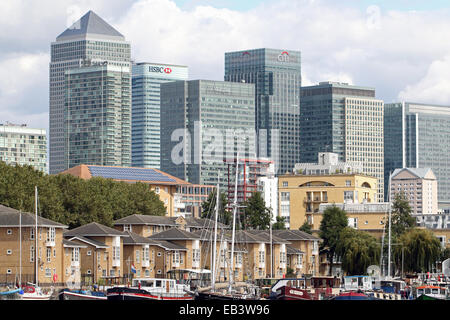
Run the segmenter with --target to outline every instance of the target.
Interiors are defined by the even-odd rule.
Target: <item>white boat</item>
[[[132,280],[131,287],[114,287],[107,290],[107,299],[110,300],[193,300],[192,295],[188,294],[189,290],[189,286],[185,284],[179,284],[175,279],[151,278],[136,278]]]
[[[38,286],[31,284],[28,285],[22,288],[23,292],[24,293],[20,295],[20,299],[23,300],[48,300],[52,297],[53,291],[53,287],[49,290],[44,290]]]

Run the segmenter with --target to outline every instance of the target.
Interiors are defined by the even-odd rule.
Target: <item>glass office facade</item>
[[[130,45],[123,36],[93,12],[91,10],[57,37],[55,42],[51,43],[51,59],[49,69],[50,82],[49,89],[49,173],[54,174],[62,171],[66,169],[66,155],[65,124],[65,95],[66,91],[65,82],[65,71],[72,69],[81,67],[87,63],[101,63],[106,61],[110,65],[130,68]],[[126,86],[131,86],[131,81]]]
[[[241,158],[255,158],[255,100],[253,84],[203,80],[195,80],[193,81],[179,81],[161,84],[161,170],[175,176],[195,184],[216,185],[218,178],[224,191],[227,186],[227,168],[225,160],[235,158],[238,150]]]
[[[66,169],[82,164],[98,165],[131,166],[131,111],[130,72],[128,67],[123,67],[104,65],[93,65],[66,71],[65,126]]]
[[[450,153],[450,106],[445,106],[404,102],[398,103],[386,104],[385,123],[384,135],[387,142],[385,149],[386,156],[385,161],[385,182],[389,177],[389,172],[393,171],[398,168],[410,167],[415,168],[431,168],[437,179],[438,183],[438,199],[439,207],[443,208],[450,206],[450,161],[448,156]]]
[[[302,87],[301,94],[301,132],[300,153],[301,163],[311,163],[316,162],[318,152],[333,152],[338,154],[340,162],[359,162],[363,164],[363,173],[373,176],[378,177],[378,201],[382,201],[384,197],[384,155],[383,118],[384,106],[383,101],[375,99],[375,90],[372,88],[353,86],[343,83],[323,82],[315,86]]]
[[[299,51],[262,48],[251,50],[225,53],[225,81],[253,83],[255,87],[256,119],[255,124],[258,137],[257,142],[258,157],[268,157],[273,159],[277,173],[291,171],[300,158],[300,98],[301,76],[301,55]]]
[[[176,80],[188,80],[188,68],[184,66],[150,63],[138,63],[133,65],[132,70],[132,166],[136,167],[153,168],[160,169],[160,84]]]
[[[16,125],[7,123],[5,124],[0,124],[0,160],[10,165],[29,165],[40,171],[47,173],[47,143],[46,130],[44,129],[30,128],[25,125]]]

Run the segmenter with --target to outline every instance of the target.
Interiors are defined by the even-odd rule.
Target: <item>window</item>
[[[30,228],[30,240],[34,240],[35,230],[34,228]]]
[[[259,251],[259,261],[260,263],[264,263],[265,261],[265,251]]]
[[[140,263],[140,250],[136,250],[135,257],[136,263]]]
[[[74,262],[79,262],[79,248],[73,248],[72,251],[72,256],[71,261]]]
[[[45,277],[51,277],[51,269],[50,268],[46,268],[45,271]]]
[[[7,235],[11,235],[12,234],[12,230],[11,229],[7,229]]]
[[[47,236],[47,241],[50,242],[54,242],[55,240],[55,229],[56,228],[52,227],[48,229]]]
[[[92,252],[91,254],[91,250],[88,250],[87,252],[87,256],[91,256]]]
[[[130,231],[131,233],[132,229],[132,226],[129,224],[127,224],[123,226],[123,231]]]
[[[172,260],[173,264],[179,264],[180,262],[180,255],[178,251],[175,251],[173,254]]]
[[[12,254],[12,250],[11,249],[7,249],[7,255],[11,255]]]
[[[34,262],[35,256],[35,251],[34,246],[30,246],[30,262]]]
[[[155,193],[158,194],[160,193],[160,188],[159,187],[155,187]]]
[[[346,182],[346,186],[351,186],[351,180],[346,180],[345,184]]]
[[[283,187],[288,187],[288,182],[287,181],[283,181],[282,184]]]
[[[50,262],[51,260],[51,248],[47,248],[46,251],[47,262]]]
[[[290,192],[281,192],[281,201],[289,201],[290,199]]]

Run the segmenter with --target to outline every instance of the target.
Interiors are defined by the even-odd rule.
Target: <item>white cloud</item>
[[[425,75],[421,80],[414,84],[406,86],[406,88],[400,92],[398,96],[400,100],[405,100],[415,102],[442,104],[450,105],[450,54],[442,59],[436,60],[431,63]]]

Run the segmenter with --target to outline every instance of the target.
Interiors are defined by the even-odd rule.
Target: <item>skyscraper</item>
[[[191,81],[178,81],[161,84],[161,170],[191,183],[198,184],[215,185],[218,181],[218,174],[222,190],[226,190],[228,181],[226,159],[231,159],[236,157],[238,150],[240,158],[255,158],[255,116],[254,112],[255,100],[253,84],[205,80],[193,80]]]
[[[66,169],[67,161],[67,126],[67,111],[66,104],[67,82],[66,71],[92,65],[105,64],[121,68],[122,72],[130,72],[130,45],[121,34],[93,12],[89,11],[71,26],[61,33],[51,45],[50,80],[49,125],[49,173],[54,174]],[[79,93],[83,92],[83,85],[80,83]],[[131,87],[131,80],[127,85]],[[127,105],[131,108],[131,102]]]
[[[343,83],[327,82],[322,82],[318,85],[302,87],[301,98],[301,163],[316,162],[318,152],[330,152],[337,153],[341,162],[359,162],[363,164],[362,172],[378,178],[378,201],[383,201],[384,189],[384,151],[383,128],[383,101],[375,98],[375,89],[367,87],[354,86]]]
[[[160,84],[176,80],[188,80],[188,67],[175,65],[152,63],[138,63],[133,65],[132,70],[132,167],[155,168],[160,169]]]
[[[225,81],[254,83],[255,87],[256,119],[255,125],[257,134],[257,156],[271,158],[274,162],[277,173],[284,173],[292,170],[294,166],[300,159],[300,98],[301,76],[301,56],[299,51],[272,49],[264,48],[225,53]]]
[[[450,150],[450,106],[426,104],[407,102],[385,104],[384,128],[385,144],[385,184],[388,181],[390,172],[394,172],[395,169],[406,168],[431,168],[437,179],[438,183],[438,204],[440,208],[445,208],[450,206],[450,162],[449,158]]]
[[[47,172],[47,142],[46,129],[30,128],[26,124],[18,125],[7,123],[5,124],[0,124],[0,160],[11,165],[29,165],[45,173]]]

